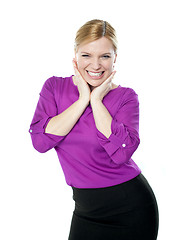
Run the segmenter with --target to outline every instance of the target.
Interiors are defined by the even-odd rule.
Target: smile
[[[105,71],[97,72],[93,72],[87,71],[90,76],[95,77],[100,77],[104,72]]]

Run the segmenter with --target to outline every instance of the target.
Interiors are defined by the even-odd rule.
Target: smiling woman
[[[91,90],[100,85],[110,76],[114,69],[114,63],[116,62],[117,54],[117,42],[116,33],[113,27],[109,23],[105,21],[95,20],[91,20],[82,26],[78,31],[76,35],[75,42],[75,59],[77,63],[78,68],[82,76],[87,82],[91,86]],[[112,88],[116,87],[112,82]]]
[[[111,41],[105,37],[101,37],[101,38],[92,42],[84,44],[84,43],[80,44],[75,53],[75,61],[76,59],[78,69],[82,76],[87,82],[91,86],[91,90],[100,85],[110,76],[114,69],[114,63],[116,62],[116,58],[117,56],[115,52]]]
[[[132,157],[140,142],[139,135],[139,106],[138,97],[133,89],[114,85],[112,81],[115,75],[114,66],[117,56],[117,42],[114,28],[108,22],[100,20],[92,20],[81,27],[77,34],[75,42],[75,56],[73,63],[75,74],[69,77],[51,77],[45,83],[41,91],[38,103],[30,128],[30,132],[35,149],[43,153],[55,147],[68,185],[72,186],[75,208],[72,219],[69,240],[115,240],[132,239],[155,240],[158,232],[158,209],[156,199],[150,186]]]

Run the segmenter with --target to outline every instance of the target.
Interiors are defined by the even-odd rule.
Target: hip
[[[121,184],[109,187],[103,188],[97,188],[81,189],[72,187],[73,191],[73,198],[75,202],[75,208],[74,212],[80,216],[86,217],[86,216],[95,218],[102,217],[107,217],[122,213],[132,212],[133,210],[153,205],[157,206],[156,198],[152,189],[145,177],[140,173],[138,176],[128,181]]]

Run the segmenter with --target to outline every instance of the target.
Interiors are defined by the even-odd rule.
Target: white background
[[[42,155],[34,150],[28,130],[35,110],[41,88],[45,80],[53,75],[66,77],[73,74],[72,62],[74,39],[77,29],[87,21],[96,18],[106,20],[114,26],[118,33],[119,47],[115,78],[114,83],[133,88],[138,94],[140,103],[140,131],[141,143],[133,158],[142,170],[155,192],[159,206],[160,216],[160,224],[158,240],[173,239],[186,239],[185,228],[185,209],[186,196],[185,192],[186,130],[185,95],[186,87],[186,12],[185,1],[171,0],[112,1],[104,0],[84,1],[34,0],[30,1],[22,0],[7,0],[0,4],[1,41],[0,48],[0,66],[1,70],[0,99],[0,124],[1,146],[0,169],[0,239],[5,240],[17,239],[22,240],[54,240],[67,239],[74,205],[71,188],[66,184],[63,173],[54,149]]]

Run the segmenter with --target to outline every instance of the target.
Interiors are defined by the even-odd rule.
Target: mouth
[[[96,72],[92,72],[87,70],[86,71],[91,78],[94,79],[99,79],[103,77],[105,71]]]

